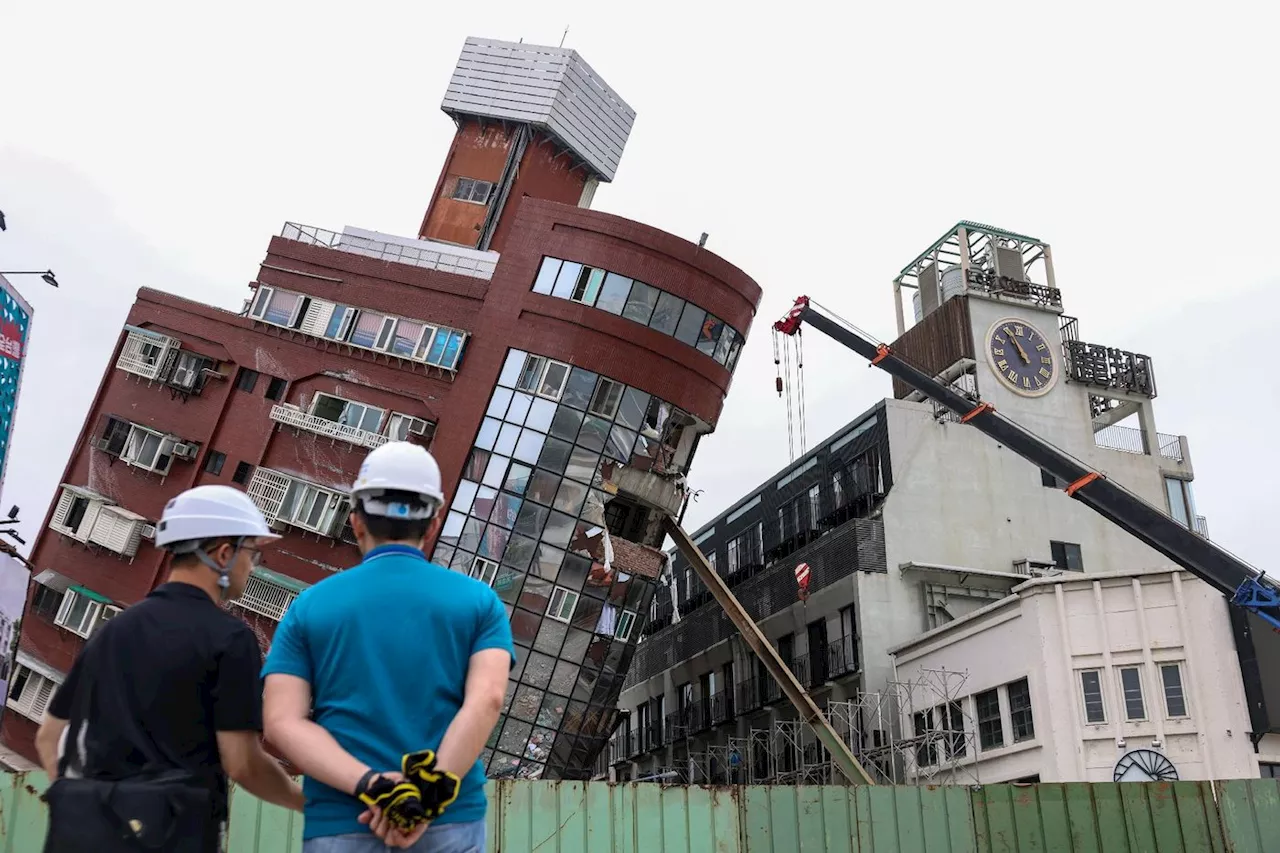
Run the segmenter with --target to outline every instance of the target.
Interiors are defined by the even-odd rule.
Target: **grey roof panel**
[[[606,181],[613,179],[636,116],[634,112],[574,50],[468,37],[441,105],[444,112],[528,123],[552,133]]]

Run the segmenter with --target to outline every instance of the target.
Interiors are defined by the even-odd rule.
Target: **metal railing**
[[[268,617],[279,622],[296,597],[297,593],[268,582],[260,578],[251,575],[241,596],[232,602],[243,608]]]
[[[1114,425],[1103,428],[1094,433],[1095,445],[1101,448],[1143,455],[1147,452],[1144,446],[1142,430],[1135,428]],[[1157,433],[1158,455],[1176,461],[1183,461],[1180,436]]]
[[[838,678],[856,672],[859,666],[857,643],[856,638],[852,636],[846,636],[830,642],[827,647],[828,678]]]
[[[1194,517],[1193,530],[1194,532],[1206,539],[1210,539],[1206,516],[1198,515]]]
[[[439,245],[423,241],[420,247],[337,232],[287,221],[281,231],[282,238],[378,259],[483,279],[491,279],[497,263],[446,252],[432,246]]]
[[[273,406],[270,415],[272,420],[285,425],[305,430],[320,435],[345,441],[355,445],[372,449],[380,446],[388,441],[387,436],[343,424],[320,417],[290,406],[278,404]]]

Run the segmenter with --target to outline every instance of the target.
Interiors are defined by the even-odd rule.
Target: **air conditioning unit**
[[[152,524],[144,524],[141,529],[141,537],[150,540],[154,540],[156,532],[156,525]]]
[[[110,439],[104,438],[95,440],[94,446],[99,450],[105,452],[109,452],[110,443]]]
[[[1032,577],[1042,577],[1058,573],[1060,569],[1053,563],[1028,558],[1012,562],[1015,573]]]
[[[274,519],[269,524],[269,529],[278,533],[283,533],[287,531],[289,527],[288,523],[280,519]]]
[[[199,447],[197,444],[189,443],[177,443],[172,450],[175,457],[187,460],[192,460],[196,457]]]
[[[430,426],[429,422],[416,418],[411,420],[408,431],[411,434],[420,436],[425,434]]]

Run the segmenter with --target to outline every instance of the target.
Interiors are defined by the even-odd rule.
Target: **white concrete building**
[[[1224,599],[1212,588],[1183,571],[1062,574],[1024,582],[1008,597],[891,649],[897,679],[908,682],[919,680],[929,669],[967,673],[956,719],[966,738],[953,738],[944,730],[929,753],[937,764],[950,760],[965,766],[977,781],[1113,781],[1125,776],[1146,780],[1161,778],[1210,779],[1255,777],[1259,770],[1248,735],[1249,720]],[[943,707],[903,709],[902,730],[916,736],[949,726]],[[964,746],[959,756],[943,755],[951,741]]]
[[[1090,655],[1116,655],[1104,665],[1108,688],[1131,651],[1128,630],[1108,615],[1112,646],[1066,645],[1041,610],[1060,593],[1073,605],[1100,580],[1101,612],[1119,612],[1124,596],[1151,587],[1142,607],[1129,603],[1132,623],[1164,626],[1174,589],[1182,588],[1182,612],[1213,640],[1203,653],[1220,666],[1180,670],[1193,717],[1128,724],[1109,715],[1105,739],[1096,727],[1031,748],[1021,743],[1003,746],[1011,760],[978,762],[984,783],[1020,778],[1093,779],[1119,758],[1116,733],[1168,743],[1182,779],[1259,774],[1252,743],[1266,733],[1251,699],[1243,719],[1241,673],[1222,595],[1175,569],[1171,561],[1066,494],[1062,483],[905,386],[896,384],[894,393],[694,533],[695,540],[814,695],[868,760],[883,760],[888,777],[939,775],[914,770],[911,726],[866,698],[901,691],[905,664],[919,655],[969,673],[965,696],[1023,678],[1059,713],[1056,696],[1074,696],[1078,680],[1070,675]],[[1194,472],[1187,438],[1158,432],[1152,402],[1157,390],[1150,357],[1080,340],[1080,322],[1065,315],[1045,242],[974,223],[960,223],[904,269],[893,283],[902,308],[906,289],[921,293],[915,326],[901,325],[892,349],[927,372],[941,376],[1203,535],[1208,535],[1191,495]],[[631,778],[671,770],[691,781],[816,781],[827,772],[815,743],[794,733],[793,713],[680,557],[674,559],[681,620],[655,602],[620,701],[628,712],[609,757],[614,775]],[[1178,632],[1138,646],[1149,692]],[[812,569],[811,596],[799,602],[793,572],[800,561]],[[947,651],[951,641],[974,632],[975,653]],[[1044,647],[1031,655],[1033,638],[1046,638]],[[1263,738],[1261,755],[1280,752]],[[952,760],[950,777],[965,770]]]

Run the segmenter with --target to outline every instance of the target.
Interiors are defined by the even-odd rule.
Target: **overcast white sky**
[[[288,219],[338,229],[345,224],[414,235],[454,129],[438,105],[464,39],[468,34],[556,45],[569,24],[566,45],[577,49],[639,113],[615,183],[601,188],[594,206],[694,239],[707,230],[710,248],[744,269],[764,286],[763,302],[717,434],[701,444],[692,484],[705,492],[685,520],[697,527],[788,462],[785,414],[774,392],[768,325],[803,291],[885,339],[895,332],[889,283],[896,271],[960,218],[990,223],[1051,241],[1067,312],[1079,316],[1085,338],[1153,355],[1159,387],[1158,425],[1191,438],[1198,503],[1215,539],[1266,569],[1277,510],[1277,282],[1274,247],[1280,226],[1274,37],[1280,17],[1275,3],[1201,5],[1186,13],[1156,3],[1017,3],[769,4],[755,17],[740,3],[332,3],[46,3],[6,4],[0,14],[0,204],[10,228],[0,235],[0,270],[54,268],[63,286],[55,291],[31,277],[14,281],[37,311],[4,500],[21,504],[28,539],[43,516],[137,287],[150,286],[238,309],[271,235]],[[813,334],[806,343],[810,445],[891,392],[887,377]]]

